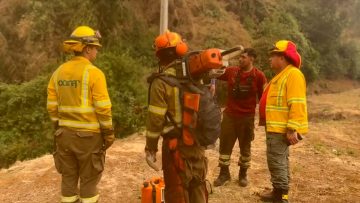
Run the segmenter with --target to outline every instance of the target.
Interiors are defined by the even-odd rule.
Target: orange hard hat
[[[154,44],[155,49],[156,53],[157,54],[159,50],[165,49],[166,48],[175,47],[176,53],[179,56],[183,56],[187,53],[188,49],[188,47],[186,43],[184,42],[179,34],[174,32],[167,31],[157,37],[156,38]]]

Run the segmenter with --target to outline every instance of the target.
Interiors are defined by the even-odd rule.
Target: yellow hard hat
[[[70,39],[64,41],[63,44],[63,48],[65,52],[81,52],[86,45],[92,45],[96,46],[101,47],[99,40],[101,37],[99,31],[95,31],[95,30],[87,26],[79,26],[74,30],[70,36]]]

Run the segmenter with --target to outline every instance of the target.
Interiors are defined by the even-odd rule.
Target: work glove
[[[148,165],[156,171],[159,171],[160,170],[158,166],[157,166],[155,162],[156,162],[156,151],[147,149],[145,149],[146,161]]]
[[[101,129],[101,134],[104,140],[104,144],[103,149],[106,150],[112,145],[115,140],[115,137],[113,128],[109,129]]]
[[[300,134],[299,134],[294,130],[288,130],[286,135],[286,139],[287,139],[289,145],[294,145],[298,143],[302,138]]]
[[[106,150],[112,145],[115,140],[115,138],[114,134],[110,134],[112,135],[103,136],[104,142],[104,144],[103,149]]]

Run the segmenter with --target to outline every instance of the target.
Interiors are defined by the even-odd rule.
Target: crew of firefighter
[[[221,124],[219,155],[220,173],[214,182],[214,186],[221,186],[231,179],[229,167],[234,144],[238,140],[240,149],[238,183],[242,188],[248,185],[247,173],[251,159],[251,143],[254,139],[255,108],[260,98],[260,124],[266,126],[267,152],[268,164],[274,189],[265,197],[274,202],[288,202],[288,146],[299,142],[300,133],[307,133],[307,124],[305,82],[304,77],[300,71],[301,58],[293,41],[282,40],[276,43],[270,53],[271,65],[276,75],[268,85],[264,73],[253,65],[257,55],[254,49],[246,47],[239,57],[239,66],[227,67],[226,72],[216,79],[226,81],[228,86],[228,93],[226,106]],[[62,175],[61,188],[61,202],[99,202],[99,194],[96,187],[101,178],[104,167],[105,152],[112,144],[115,138],[112,124],[111,105],[103,72],[92,64],[100,47],[100,33],[87,26],[80,26],[74,30],[69,39],[63,42],[64,51],[76,55],[55,70],[49,82],[48,89],[47,108],[56,130],[55,135],[56,147],[54,155],[56,169]],[[159,138],[162,137],[162,167],[165,184],[165,202],[178,203],[208,203],[208,193],[206,185],[206,178],[208,161],[205,155],[206,146],[202,146],[196,137],[184,130],[186,121],[183,86],[179,85],[180,74],[184,74],[183,60],[188,51],[188,46],[178,33],[167,31],[155,38],[154,46],[159,68],[157,73],[148,78],[149,85],[148,114],[146,120],[146,133],[145,156],[148,165],[158,171],[156,160]],[[193,86],[202,85],[202,80],[192,80]],[[215,83],[212,79],[211,91],[215,90]],[[202,93],[190,95],[196,99]],[[214,126],[220,125],[220,115]],[[279,160],[282,164],[273,164]],[[287,172],[281,172],[285,167]],[[80,190],[77,189],[80,181]],[[282,152],[280,148],[287,149]],[[277,152],[272,154],[269,150]]]

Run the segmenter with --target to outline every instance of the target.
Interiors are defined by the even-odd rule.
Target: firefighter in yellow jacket
[[[179,131],[175,128],[181,127],[182,119],[182,109],[179,94],[179,88],[171,86],[160,78],[156,78],[150,81],[148,114],[146,124],[146,144],[145,148],[146,158],[149,166],[155,168],[156,154],[158,150],[158,141],[160,136],[163,136],[162,151],[162,167],[164,175],[165,187],[165,202],[178,203],[203,203],[207,202],[207,195],[205,183],[207,164],[204,148],[197,145],[186,146],[179,135]],[[177,77],[179,73],[175,67],[181,67],[181,57],[184,56],[188,49],[187,45],[183,42],[179,34],[172,32],[167,32],[157,37],[155,41],[156,55],[159,59],[160,73],[172,77]],[[177,127],[173,127],[175,123]]]
[[[304,134],[308,132],[307,110],[306,99],[306,84],[304,76],[300,70],[301,63],[301,59],[300,55],[297,51],[296,46],[293,42],[286,40],[280,40],[275,44],[270,53],[270,61],[272,69],[276,74],[265,88],[264,92],[260,101],[259,109],[260,117],[260,124],[265,125],[266,129],[267,161],[271,176],[271,180],[273,187],[273,191],[261,195],[263,201],[270,201],[278,203],[284,203],[288,202],[289,181],[290,177],[288,155],[289,157],[289,146],[297,143],[302,138],[300,134]]]
[[[101,178],[104,167],[105,155],[105,150],[112,145],[115,138],[113,132],[111,108],[111,102],[108,94],[105,76],[102,71],[93,65],[91,61],[95,60],[98,50],[101,46],[99,39],[101,38],[100,33],[87,26],[80,26],[75,29],[68,40],[64,41],[63,46],[65,52],[74,53],[74,57],[59,67],[53,74],[48,85],[47,109],[54,124],[56,129],[55,136],[56,146],[56,150],[54,154],[55,165],[58,172],[62,175],[61,190],[61,202],[66,203],[74,202],[93,203],[98,202],[99,196],[97,189],[97,185]],[[80,189],[78,195],[78,182],[80,182]]]

